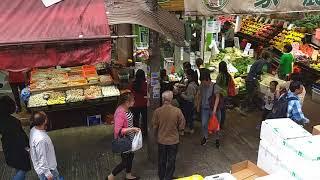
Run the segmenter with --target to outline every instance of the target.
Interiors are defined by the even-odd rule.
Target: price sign
[[[219,33],[221,30],[221,23],[220,21],[208,20],[207,19],[206,28],[206,32],[209,33]]]
[[[251,43],[247,43],[243,53],[244,56],[248,56],[250,48],[251,48],[252,44]]]
[[[239,37],[234,37],[234,43],[236,48],[240,49]]]

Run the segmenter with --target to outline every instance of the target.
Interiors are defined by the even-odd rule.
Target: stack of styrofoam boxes
[[[307,180],[320,180],[320,135],[316,135],[318,136],[313,136],[307,137],[288,140],[284,141],[284,146],[282,154],[285,158],[281,158],[282,160],[281,168],[296,179]]]
[[[288,169],[286,165],[288,160],[286,153],[288,148],[285,141],[294,140],[298,138],[309,137],[313,136],[310,133],[294,122],[290,119],[284,118],[286,119],[275,119],[267,120],[262,123],[260,137],[261,139],[259,149],[257,166],[269,173],[270,174],[278,174],[282,176],[288,176],[288,179],[290,179],[291,173]]]

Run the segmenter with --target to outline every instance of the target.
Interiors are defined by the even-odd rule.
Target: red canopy
[[[0,48],[0,69],[15,70],[20,70],[33,67],[53,66],[60,65],[67,65],[90,64],[98,62],[105,61],[110,59],[111,43],[105,39],[110,36],[110,32],[106,15],[105,5],[103,0],[65,0],[46,8],[41,0],[2,0],[3,6],[0,6],[0,46],[5,46],[10,45],[10,48]],[[96,41],[79,44],[78,42],[89,39]],[[62,44],[61,42],[66,40],[69,42]],[[47,43],[55,43],[54,47]],[[33,44],[26,47],[24,44]],[[104,41],[98,40],[104,38]]]

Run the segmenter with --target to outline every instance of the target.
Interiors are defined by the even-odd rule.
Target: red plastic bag
[[[233,79],[234,78],[231,78],[228,84],[228,96],[232,97],[235,96],[236,96],[236,88],[235,83]]]
[[[216,132],[220,130],[220,125],[218,120],[216,116],[217,115],[213,115],[210,120],[208,126],[208,132],[211,134]]]

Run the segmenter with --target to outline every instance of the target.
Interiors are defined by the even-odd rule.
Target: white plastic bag
[[[132,144],[132,152],[136,151],[142,148],[143,144],[142,132],[140,131],[137,133],[136,133],[133,139]]]

